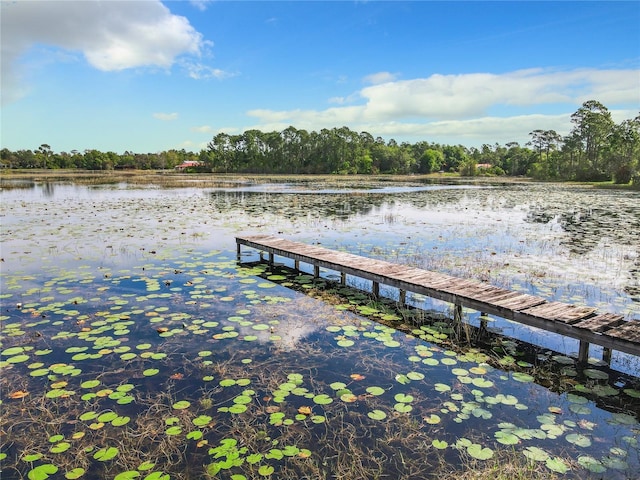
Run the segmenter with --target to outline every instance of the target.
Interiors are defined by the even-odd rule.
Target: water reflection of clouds
[[[285,306],[279,305],[274,306],[262,305],[253,318],[254,324],[240,327],[238,329],[242,336],[256,336],[258,342],[265,344],[271,343],[276,345],[279,350],[284,351],[295,350],[300,343],[316,332],[324,328],[331,323],[342,323],[349,322],[349,318],[356,318],[352,313],[336,311],[334,307],[323,302],[312,298],[295,296]],[[252,327],[257,324],[269,325],[269,329],[257,330]],[[278,340],[272,342],[272,336],[278,336]]]

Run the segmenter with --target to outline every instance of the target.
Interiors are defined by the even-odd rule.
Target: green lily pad
[[[38,453],[34,454],[28,454],[23,456],[22,459],[23,461],[31,463],[36,461],[43,457],[43,454],[41,453]]]
[[[110,422],[117,418],[118,416],[119,415],[115,412],[111,411],[102,414],[97,417],[98,422],[100,422],[105,423]]]
[[[512,378],[517,381],[520,382],[525,383],[529,383],[534,381],[534,377],[528,374],[521,372],[513,372],[512,374]]]
[[[549,454],[541,448],[533,446],[529,446],[524,449],[523,453],[529,460],[536,461],[540,462],[545,461],[549,458]]]
[[[275,469],[273,466],[269,465],[263,465],[259,467],[258,471],[259,475],[264,476],[266,477],[271,475],[274,473]]]
[[[447,392],[451,390],[451,387],[448,385],[440,383],[436,383],[434,386],[435,390],[442,393]]]
[[[70,449],[72,445],[68,442],[59,442],[51,447],[49,451],[52,453],[56,454],[58,453],[62,453]]]
[[[144,461],[139,465],[137,469],[140,471],[147,471],[152,469],[155,465],[155,463],[150,461]]]
[[[637,423],[637,421],[634,416],[628,414],[620,413],[614,413],[608,423],[616,425],[616,424],[623,425],[633,425]]]
[[[65,473],[65,479],[70,480],[75,480],[82,477],[85,473],[87,471],[83,468],[79,467],[77,467]]]
[[[609,378],[609,374],[600,370],[594,369],[584,369],[583,374],[587,377],[591,379],[606,380]]]
[[[59,468],[55,465],[51,464],[44,464],[38,466],[34,468],[28,472],[27,476],[29,480],[44,480],[48,479],[52,475],[58,472]]]
[[[123,426],[130,422],[131,418],[127,416],[119,416],[117,417],[111,421],[111,424],[116,427]]]
[[[105,462],[103,461],[108,461],[114,458],[118,455],[119,451],[116,447],[105,447],[98,450],[93,456],[94,460]]]
[[[605,473],[606,469],[601,462],[589,455],[588,455],[578,457],[578,463],[584,468],[588,470],[593,473]]]
[[[481,388],[489,388],[493,386],[495,384],[491,381],[480,377],[475,377],[477,378],[473,378],[472,383],[475,386]]]
[[[610,456],[607,456],[602,459],[602,464],[610,469],[623,471],[628,469],[629,465],[624,459]]]
[[[204,426],[209,424],[213,419],[211,416],[205,415],[200,415],[192,420],[192,423],[196,426]]]
[[[399,412],[402,413],[408,413],[413,410],[413,408],[410,404],[404,403],[399,403],[401,402],[394,404],[394,409]]]
[[[385,412],[377,409],[372,411],[367,414],[369,418],[376,420],[382,420],[386,418],[387,416]]]
[[[568,434],[565,438],[567,441],[578,446],[583,447],[589,447],[591,444],[591,440],[586,436],[582,434],[574,433],[570,434]]]
[[[435,414],[432,414],[424,418],[425,422],[432,425],[437,424],[441,422],[441,418],[439,415]]]
[[[493,450],[487,447],[483,447],[479,444],[473,444],[467,447],[467,453],[472,457],[479,460],[486,460],[492,458],[494,454]]]
[[[414,398],[412,395],[407,395],[403,393],[399,393],[394,396],[396,402],[405,403],[409,403],[413,402]]]
[[[561,458],[557,457],[550,457],[545,460],[546,467],[552,471],[558,473],[563,474],[567,472],[569,468],[566,464]]]
[[[118,474],[114,477],[114,480],[129,480],[140,477],[141,473],[137,471],[126,471]]]
[[[520,443],[519,437],[509,431],[505,431],[501,430],[494,433],[494,435],[497,441],[505,445],[515,445]]]
[[[568,409],[574,413],[581,415],[588,415],[591,413],[591,409],[588,407],[584,405],[574,404],[570,404]]]
[[[377,396],[384,394],[385,390],[381,387],[375,386],[371,386],[366,389],[366,392],[372,395]]]
[[[432,439],[432,444],[436,449],[443,450],[447,448],[448,447],[448,443],[446,442],[447,441],[434,439],[433,441]]]
[[[88,389],[93,388],[101,384],[99,380],[87,380],[89,381],[82,382],[80,386],[83,388]]]
[[[165,434],[169,435],[170,436],[174,436],[178,435],[182,432],[182,428],[180,426],[176,425],[170,427],[165,430]]]
[[[324,405],[329,404],[333,402],[332,398],[325,394],[320,394],[313,397],[313,402],[320,405]]]
[[[640,390],[628,388],[622,390],[627,395],[633,398],[640,398]]]

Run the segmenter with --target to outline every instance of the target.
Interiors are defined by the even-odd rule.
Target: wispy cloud
[[[179,114],[175,112],[171,113],[167,113],[157,112],[158,113],[153,113],[153,117],[159,120],[166,121],[173,121],[178,119],[179,115]]]
[[[397,78],[397,74],[393,74],[389,72],[380,72],[372,74],[367,76],[363,79],[365,83],[374,85],[391,82],[395,81]]]
[[[238,75],[238,73],[229,72],[224,70],[211,67],[198,62],[194,62],[189,60],[186,60],[180,63],[190,77],[196,80],[211,79],[216,79],[220,80],[233,77]]]
[[[201,11],[205,11],[207,8],[209,4],[213,2],[213,0],[189,0],[190,3],[196,8]]]
[[[192,126],[191,131],[198,133],[210,133],[214,132],[214,130],[211,126],[207,125],[202,126],[193,127]]]

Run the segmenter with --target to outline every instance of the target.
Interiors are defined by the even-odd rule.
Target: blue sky
[[[343,126],[400,142],[425,141],[470,146],[517,141],[524,145],[533,129],[553,129],[564,135],[571,130],[570,116],[586,100],[596,99],[608,107],[617,123],[640,114],[640,2],[499,2],[265,1],[1,0],[2,96],[1,145],[12,150],[33,149],[46,142],[55,151],[85,150],[155,152],[173,148],[200,151],[218,132],[239,133],[247,129],[281,130],[290,125],[310,131]]]

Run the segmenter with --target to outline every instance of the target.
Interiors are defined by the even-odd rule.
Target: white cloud
[[[517,141],[523,144],[530,139],[528,133],[536,129],[555,130],[561,135],[568,134],[570,127],[570,113],[556,115],[548,115],[538,114],[507,117],[495,117],[489,116],[463,120],[450,120],[427,123],[392,123],[380,125],[380,135],[401,136],[406,137],[435,139],[442,143],[457,143],[463,138],[468,145],[477,145],[489,142],[507,143],[511,141]]]
[[[159,112],[153,114],[153,117],[160,120],[165,121],[170,121],[177,120],[179,116],[177,112],[169,113],[163,113]]]
[[[374,85],[391,82],[396,80],[397,75],[393,74],[389,72],[377,72],[379,73],[370,74],[364,78],[364,82],[370,84]]]
[[[484,114],[496,106],[507,106],[528,107],[534,105],[557,103],[567,103],[580,104],[586,100],[595,98],[604,103],[639,102],[638,70],[607,70],[585,69],[569,71],[548,71],[541,69],[528,69],[500,74],[480,73],[453,75],[433,75],[427,78],[387,83],[364,88],[359,92],[366,101],[363,114],[368,118],[380,120],[419,117],[435,120],[469,118]]]
[[[159,0],[137,0],[127,1],[93,0],[71,1],[44,0],[34,1],[1,2],[3,101],[7,90],[18,86],[20,73],[16,71],[16,61],[35,45],[47,45],[74,52],[80,52],[91,66],[102,71],[115,71],[139,67],[171,67],[180,55],[200,56],[209,44],[190,24],[185,17],[172,14]],[[9,92],[10,99],[14,99],[19,92],[14,90]]]
[[[201,11],[205,11],[210,3],[214,0],[190,0],[190,3],[196,8]]]
[[[585,100],[595,99],[608,106],[623,105],[631,114],[620,119],[635,117],[634,106],[640,106],[640,92],[638,88],[639,70],[611,70],[583,69],[564,71],[529,69],[500,74],[478,73],[455,75],[432,75],[426,78],[388,82],[364,88],[357,93],[361,104],[345,106],[345,97],[335,97],[329,101],[340,105],[322,110],[293,110],[285,111],[258,109],[248,111],[246,115],[256,118],[260,124],[249,127],[264,130],[280,130],[290,125],[311,130],[347,125],[352,129],[395,138],[438,138],[456,143],[464,141],[471,145],[484,141],[508,142],[512,141],[527,142],[529,131],[538,128],[555,130],[564,135],[571,129],[570,116]],[[612,109],[612,117],[621,117],[622,113]],[[534,113],[526,115],[513,114],[526,110]],[[356,94],[346,98],[354,99]]]
[[[188,61],[181,62],[182,66],[187,72],[188,76],[197,80],[214,78],[219,80],[236,76],[237,74],[214,68],[205,65],[198,62]]]
[[[215,130],[210,126],[208,125],[204,125],[202,126],[193,127],[192,126],[191,131],[199,133],[211,133]]]

